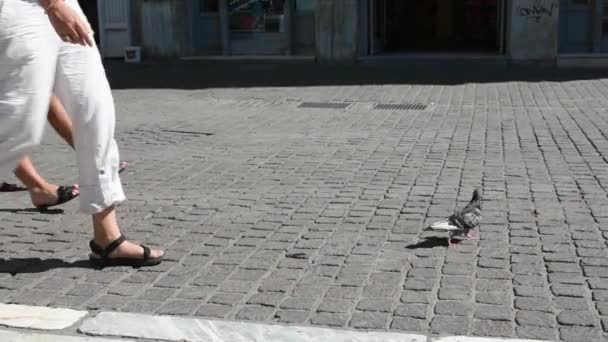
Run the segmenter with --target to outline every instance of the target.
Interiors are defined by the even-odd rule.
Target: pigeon
[[[453,245],[452,240],[454,236],[466,236],[468,240],[474,240],[478,238],[471,233],[471,230],[478,226],[482,218],[481,207],[481,192],[479,188],[476,188],[473,192],[472,200],[463,208],[456,209],[452,215],[445,220],[439,221],[432,224],[426,230],[449,231],[448,246],[449,248]]]

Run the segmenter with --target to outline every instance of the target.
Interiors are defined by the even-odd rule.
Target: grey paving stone
[[[243,297],[244,296],[240,294],[226,293],[218,293],[214,295],[209,299],[209,303],[215,304],[232,305],[233,305],[241,301]]]
[[[393,305],[393,299],[370,298],[372,299],[364,298],[357,304],[356,309],[361,311],[380,312],[391,312]]]
[[[554,297],[553,302],[555,307],[559,309],[572,310],[589,310],[589,304],[587,300],[583,298],[563,297]]]
[[[594,326],[595,322],[595,318],[594,314],[590,311],[584,311],[564,310],[557,315],[557,322],[561,324],[571,326],[569,325],[582,326]]]
[[[438,292],[438,298],[441,300],[467,300],[471,298],[472,292],[470,288],[457,288],[450,287],[446,288],[440,288]]]
[[[515,318],[517,323],[522,326],[533,326],[551,328],[556,326],[556,320],[554,314],[537,311],[526,311],[522,310],[516,312]]]
[[[385,329],[388,327],[388,323],[390,315],[385,313],[375,312],[354,312],[349,324],[350,327],[360,329]]]
[[[455,316],[442,316],[438,315],[433,317],[430,326],[432,333],[439,334],[467,335],[466,334],[469,328],[469,324],[471,323],[469,318],[462,316],[459,317]]]
[[[397,306],[397,308],[395,312],[395,316],[399,316],[420,319],[426,319],[429,307],[424,304],[402,304]]]
[[[252,296],[247,300],[247,304],[254,304],[271,307],[276,307],[286,298],[284,293],[278,292],[269,292],[267,293],[257,293]]]
[[[541,298],[524,298],[515,298],[515,308],[520,310],[537,311],[545,312],[549,313],[553,312],[553,307],[552,303],[549,299]]]
[[[311,319],[311,323],[314,324],[327,326],[334,327],[344,327],[347,323],[350,315],[339,313],[335,313],[321,312],[315,314]]]
[[[601,329],[592,328],[588,327],[561,327],[559,330],[561,340],[567,342],[584,342],[601,341],[602,339]]]
[[[202,304],[196,313],[197,316],[211,317],[216,318],[225,318],[231,312],[233,308],[231,305],[211,304]]]
[[[275,317],[279,322],[291,324],[301,324],[307,321],[310,315],[310,311],[298,310],[279,310],[275,313]]]
[[[317,312],[334,313],[347,313],[352,310],[355,306],[355,301],[337,299],[325,298],[317,308]]]
[[[309,297],[292,297],[285,300],[280,306],[281,309],[304,310],[312,310],[318,300],[317,298]]]
[[[523,325],[516,328],[516,334],[518,338],[527,339],[542,340],[546,340],[550,341],[557,340],[557,333],[556,329],[552,328],[542,327],[530,325]]]
[[[333,286],[328,289],[326,295],[328,298],[347,299],[354,299],[358,298],[360,292],[360,288],[354,287],[337,286]]]
[[[507,306],[511,303],[512,299],[510,294],[505,292],[475,292],[475,298],[476,302],[482,304],[487,304]]]
[[[431,292],[425,291],[406,291],[408,290],[404,291],[401,297],[401,302],[406,303],[431,303]]]
[[[533,297],[542,298],[547,296],[546,289],[542,287],[525,286],[519,285],[518,286],[514,286],[514,290],[515,296],[520,297]]]
[[[455,301],[438,301],[435,305],[434,310],[435,314],[439,315],[460,316],[468,316],[472,310],[472,306],[470,303]]]
[[[202,301],[186,300],[170,300],[161,307],[158,311],[159,314],[166,315],[189,315],[194,314],[197,310],[203,303]]]
[[[514,328],[512,322],[508,321],[500,321],[488,320],[474,319],[472,325],[472,333],[474,336],[491,337],[512,337],[514,333]]]
[[[406,317],[395,317],[392,322],[390,326],[391,329],[407,331],[415,331],[413,332],[426,331],[428,328],[428,323],[425,319],[421,319]]]
[[[474,308],[474,318],[481,320],[506,321],[512,321],[513,313],[511,308],[495,305],[476,305]]]
[[[160,304],[159,302],[140,300],[131,300],[125,305],[122,310],[127,312],[151,314],[152,313],[159,308]]]
[[[235,318],[241,320],[246,320],[263,321],[270,318],[273,314],[275,310],[273,307],[264,306],[258,305],[246,305],[237,312]]]

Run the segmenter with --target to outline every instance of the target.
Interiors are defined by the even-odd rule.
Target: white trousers
[[[0,0],[0,173],[0,177],[14,168],[18,160],[29,154],[33,148],[40,143],[47,118],[51,93],[56,94],[72,117],[74,125],[74,136],[79,176],[81,210],[86,213],[95,214],[125,199],[118,172],[119,164],[119,151],[114,137],[115,121],[115,111],[113,99],[98,50],[94,47],[85,47],[63,42],[58,36],[37,0]],[[72,6],[85,18],[76,0],[65,0]]]

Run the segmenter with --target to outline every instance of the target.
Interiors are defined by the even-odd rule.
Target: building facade
[[[142,46],[144,58],[168,58],[198,56],[314,56],[318,61],[345,62],[377,56],[402,56],[428,54],[467,56],[492,56],[521,61],[553,61],[574,56],[598,57],[608,52],[608,0],[106,0],[98,2],[100,44],[105,57],[120,57],[125,46],[132,45]]]

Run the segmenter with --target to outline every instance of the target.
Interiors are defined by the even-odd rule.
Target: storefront
[[[355,62],[359,59],[377,56],[443,55],[496,57],[502,60],[555,62],[573,55],[586,55],[600,56],[608,52],[608,0],[154,0],[98,0],[100,44],[106,57],[119,56],[126,45],[141,46],[144,58],[168,58],[198,56],[314,56],[320,62]]]
[[[608,53],[608,0],[561,0],[559,4],[559,52],[562,54]]]
[[[367,48],[362,51],[369,55],[399,53],[480,53],[500,54],[504,53],[505,11],[505,1],[497,0],[364,0],[362,4],[367,22],[363,23],[362,34],[367,36]]]
[[[194,49],[196,54],[207,55],[285,55],[313,53],[314,49],[314,0],[198,0],[193,11],[197,15],[193,18],[194,38]]]

